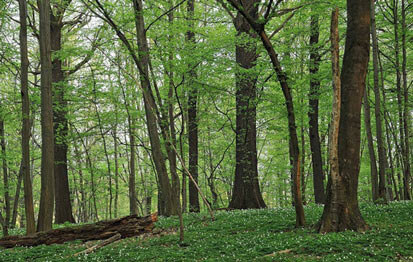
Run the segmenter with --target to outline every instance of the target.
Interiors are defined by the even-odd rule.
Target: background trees
[[[10,209],[19,187],[20,167],[22,162],[26,204],[17,201],[17,225],[30,224],[30,214],[39,212],[41,160],[46,154],[61,148],[67,156],[55,161],[56,195],[56,222],[75,221],[85,222],[133,213],[145,214],[159,209],[165,215],[177,214],[179,204],[186,211],[205,210],[207,205],[197,199],[198,193],[185,172],[187,167],[214,208],[243,207],[229,204],[249,190],[254,194],[245,194],[244,202],[256,196],[260,207],[290,206],[294,197],[291,187],[300,183],[303,203],[323,202],[323,177],[331,172],[328,151],[332,99],[329,17],[334,5],[304,1],[261,1],[251,9],[257,28],[249,27],[248,20],[227,1],[76,1],[49,4],[53,13],[51,29],[61,29],[59,44],[50,51],[55,78],[53,82],[55,147],[42,153],[42,146],[40,113],[41,109],[40,76],[41,69],[38,39],[45,41],[39,34],[38,4],[28,0],[27,59],[24,50],[24,9],[18,19],[18,5],[12,1],[2,3],[0,39],[1,111],[4,118],[4,134],[5,150],[1,155],[2,172],[8,180],[1,187],[2,218],[6,218],[7,202]],[[411,48],[409,26],[411,6],[401,0],[375,3],[375,28],[367,28],[372,35],[372,54],[367,68],[366,99],[374,111],[370,121],[372,148],[378,166],[380,195],[373,195],[370,167],[374,165],[368,156],[365,118],[365,112],[361,114],[361,147],[359,171],[357,195],[362,202],[384,198],[389,201],[411,198],[411,139],[409,87]],[[349,35],[345,33],[345,19],[350,16],[344,8],[345,1],[339,1],[338,31],[342,47]],[[252,178],[254,186],[247,190],[238,190],[236,177],[240,168],[246,172],[240,181],[244,183]],[[260,17],[266,21],[267,42],[263,45]],[[287,85],[292,99],[286,101],[280,85]],[[26,61],[28,60],[28,90],[24,89]],[[33,186],[33,211],[30,210],[30,180]],[[280,71],[275,72],[271,60],[278,59]],[[60,218],[58,205],[67,213]],[[239,64],[248,60],[247,71]],[[18,29],[22,30],[21,40],[17,43]],[[266,52],[271,45],[276,56]],[[289,123],[286,105],[291,106]],[[343,126],[354,126],[344,119]],[[242,104],[241,94],[249,102]],[[298,181],[295,175],[299,172],[301,176]],[[245,128],[239,124],[244,119]],[[22,212],[25,205],[28,213]]]

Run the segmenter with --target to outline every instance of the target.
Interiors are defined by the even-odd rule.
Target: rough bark
[[[257,161],[256,134],[256,106],[257,100],[256,89],[257,73],[254,72],[257,59],[256,42],[257,34],[253,30],[248,22],[239,11],[233,22],[237,31],[236,58],[236,138],[236,160],[235,175],[232,198],[229,204],[229,208],[241,209],[252,208],[265,208],[266,206],[259,187]],[[258,19],[258,1],[253,0],[243,2],[244,11],[251,15],[254,19]]]
[[[52,61],[52,74],[53,96],[54,138],[54,154],[55,160],[54,165],[55,187],[55,223],[60,224],[65,222],[76,223],[72,213],[72,207],[70,199],[70,194],[68,178],[68,164],[67,155],[68,149],[67,138],[68,132],[67,109],[67,104],[65,87],[65,76],[62,67],[62,61],[57,54]],[[61,40],[62,38],[63,18],[66,7],[64,6],[55,6],[54,11],[51,16],[51,36],[51,49],[53,53],[59,52],[62,48]],[[66,1],[65,5],[69,3],[71,1]]]
[[[318,103],[319,105],[320,80],[318,74],[321,57],[318,50],[319,36],[319,16],[315,14],[311,16],[310,52],[310,67],[309,65],[310,79],[309,104],[308,118],[309,116],[309,133],[313,172],[313,184],[315,199],[315,203],[322,204],[325,202],[324,180],[324,176],[322,158],[320,140],[318,128]]]
[[[37,231],[45,231],[51,229],[52,225],[54,206],[54,196],[55,192],[54,187],[54,144],[52,98],[52,73],[51,52],[50,29],[50,19],[51,13],[49,0],[38,0],[40,28],[40,49],[41,71],[41,125],[42,147],[41,170],[41,192]]]
[[[21,141],[22,153],[22,173],[24,181],[24,199],[25,207],[26,229],[26,234],[31,234],[35,232],[35,224],[33,200],[32,188],[32,184],[30,176],[30,147],[29,143],[30,137],[30,105],[28,87],[28,69],[29,63],[28,58],[27,35],[27,2],[24,0],[19,0],[20,31],[20,48],[21,70],[21,86],[22,108],[22,137]]]
[[[189,149],[188,153],[189,157],[189,171],[192,175],[195,181],[198,182],[198,126],[197,113],[198,93],[198,89],[195,85],[196,74],[194,61],[193,63],[188,63],[188,69],[189,69],[187,82],[188,90],[188,107],[187,111],[188,117],[188,143]],[[194,24],[193,20],[194,14],[194,0],[189,0],[187,3],[187,12],[189,29],[186,33],[186,40],[191,50],[194,50],[195,41]],[[189,192],[189,212],[200,212],[199,197],[198,192],[196,187],[192,180],[189,180],[188,190]]]
[[[98,222],[94,224],[90,224],[72,227],[68,227],[46,231],[47,232],[39,232],[30,236],[11,236],[0,239],[0,247],[11,248],[18,246],[25,246],[27,247],[40,245],[44,244],[48,245],[55,244],[61,244],[70,241],[79,240],[86,241],[106,239],[120,233],[122,239],[123,238],[134,237],[146,233],[151,232],[157,219],[157,213],[144,217],[140,217],[136,215],[132,215],[116,219]]]
[[[347,230],[366,231],[368,226],[362,217],[359,208],[357,194],[359,170],[360,166],[360,143],[361,109],[362,102],[365,86],[365,81],[369,57],[370,27],[370,0],[347,0],[347,31],[343,64],[341,75],[341,103],[338,142],[338,158],[339,172],[337,176],[330,176],[328,184],[326,204],[319,225],[319,232],[335,232]]]

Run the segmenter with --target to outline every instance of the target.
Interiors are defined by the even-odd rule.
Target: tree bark
[[[49,0],[38,0],[40,28],[40,49],[41,71],[41,125],[42,147],[41,170],[41,192],[37,231],[43,231],[50,230],[52,227],[53,214],[54,208],[54,196],[55,192],[54,187],[54,146],[52,96],[52,72],[50,30],[50,19],[51,13]]]
[[[88,224],[79,226],[56,229],[43,232],[39,232],[30,236],[11,236],[0,239],[0,247],[11,248],[18,246],[23,246],[30,247],[44,244],[48,245],[55,244],[61,244],[70,241],[78,240],[87,241],[106,239],[120,233],[122,239],[124,238],[132,237],[151,232],[157,219],[157,213],[143,217],[139,217],[136,215],[132,215],[116,219],[98,222],[94,224]]]
[[[319,223],[319,232],[335,232],[347,230],[366,231],[368,226],[361,215],[358,203],[357,194],[358,180],[360,164],[360,127],[362,98],[364,93],[366,76],[369,57],[370,17],[370,0],[347,0],[347,31],[343,63],[343,67],[341,73],[341,100],[340,117],[338,139],[338,175],[330,176],[327,189],[327,198],[322,217]]]
[[[189,171],[197,183],[198,181],[198,126],[197,113],[198,93],[198,89],[194,81],[197,77],[194,62],[189,62],[188,67],[189,71],[187,80],[188,92],[188,107],[187,111],[188,117],[188,143],[189,149],[188,153],[189,161]],[[194,50],[195,46],[195,36],[194,29],[195,25],[193,20],[194,16],[194,6],[195,0],[189,0],[187,3],[187,12],[189,29],[186,33],[186,40],[190,50]],[[199,198],[198,191],[192,180],[189,180],[189,184],[188,188],[189,194],[189,212],[200,212]]]
[[[232,197],[228,208],[242,209],[253,208],[265,208],[266,206],[259,187],[257,161],[256,134],[256,105],[257,101],[256,90],[256,83],[258,75],[254,72],[257,59],[256,44],[255,40],[257,36],[246,19],[239,11],[233,22],[237,31],[238,40],[236,46],[236,116],[236,159],[235,176]],[[250,0],[243,3],[244,10],[251,15],[254,19],[258,18],[258,0]]]
[[[20,31],[20,48],[21,70],[21,86],[22,108],[22,137],[21,141],[22,153],[22,173],[24,181],[24,197],[25,207],[26,229],[26,234],[29,235],[35,233],[35,224],[33,200],[32,185],[30,174],[30,127],[30,106],[28,84],[28,69],[29,63],[28,58],[27,35],[27,2],[24,0],[19,0]]]
[[[309,133],[313,172],[313,184],[315,199],[315,203],[320,204],[324,204],[325,200],[324,181],[324,176],[322,158],[318,124],[318,109],[320,90],[320,80],[318,75],[321,58],[318,45],[319,41],[319,16],[315,14],[311,16],[310,51],[310,63],[309,67],[310,77],[309,106],[308,116],[309,118]]]
[[[67,158],[68,148],[67,140],[68,130],[67,112],[66,87],[65,75],[62,69],[62,61],[57,54],[55,55],[52,61],[52,75],[53,95],[54,139],[54,152],[55,160],[54,165],[55,187],[55,223],[60,224],[67,222],[76,223],[72,213],[72,207],[70,199],[70,194],[68,178],[68,162]],[[51,39],[51,49],[53,53],[61,51],[62,47],[61,40],[62,38],[63,18],[66,8],[70,1],[66,1],[64,6],[58,6],[54,5],[54,11],[51,15],[50,35]]]

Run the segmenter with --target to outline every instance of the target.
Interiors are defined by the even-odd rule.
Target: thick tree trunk
[[[60,224],[65,222],[76,223],[72,213],[72,207],[70,199],[70,195],[68,177],[68,173],[67,154],[68,150],[67,139],[68,132],[67,111],[67,102],[65,96],[65,76],[62,67],[62,60],[56,55],[52,61],[52,78],[54,105],[53,109],[54,123],[54,152],[55,160],[54,165],[55,187],[55,223]],[[51,49],[53,53],[60,51],[62,47],[61,43],[63,22],[62,21],[62,17],[64,13],[64,9],[58,7],[58,15],[51,15]]]
[[[24,0],[19,0],[20,31],[21,78],[22,113],[22,137],[21,141],[22,153],[22,173],[24,181],[24,197],[25,207],[26,229],[26,234],[30,235],[35,232],[35,224],[33,200],[32,188],[32,184],[30,176],[30,125],[30,106],[28,86],[28,69],[29,63],[28,58],[27,35],[27,23],[26,19],[27,15],[27,2]]]
[[[347,0],[347,31],[343,64],[341,75],[341,99],[340,118],[338,138],[338,159],[339,171],[338,175],[331,176],[328,183],[327,196],[326,202],[320,223],[319,232],[334,232],[343,231],[348,229],[358,231],[366,231],[368,226],[362,217],[359,209],[357,196],[358,180],[360,164],[360,125],[362,100],[364,93],[366,76],[369,57],[370,15],[370,0]]]
[[[54,196],[55,192],[54,187],[54,146],[52,96],[52,73],[51,52],[50,29],[50,0],[38,0],[40,28],[40,49],[41,71],[41,125],[42,147],[41,170],[41,192],[37,231],[45,231],[51,229],[52,225],[54,206]]]
[[[236,159],[235,176],[232,197],[228,208],[242,209],[251,208],[265,208],[266,206],[259,187],[257,161],[256,134],[256,105],[257,101],[256,89],[257,73],[253,72],[257,59],[256,45],[255,40],[257,36],[246,19],[239,12],[233,22],[237,31],[238,40],[236,46],[236,144]],[[258,0],[244,1],[245,11],[251,15],[254,19],[258,19]]]
[[[324,176],[322,158],[320,140],[318,128],[318,111],[320,83],[318,74],[321,57],[318,50],[319,36],[319,16],[315,14],[311,16],[310,54],[310,64],[309,68],[310,76],[309,109],[308,113],[309,121],[309,133],[313,171],[313,183],[315,199],[315,203],[322,204],[325,202],[324,180]]]
[[[123,238],[134,237],[146,233],[151,232],[157,219],[157,214],[153,214],[145,217],[139,217],[136,215],[132,215],[116,219],[98,222],[94,224],[90,224],[79,226],[56,229],[44,232],[40,232],[30,236],[11,236],[0,239],[0,247],[11,248],[18,246],[25,246],[27,247],[40,245],[44,244],[48,245],[53,244],[61,244],[70,241],[79,240],[86,241],[106,239],[120,233],[122,239]]]
[[[371,128],[370,109],[370,104],[368,98],[368,92],[367,89],[364,95],[364,118],[368,147],[370,162],[371,185],[372,187],[372,198],[373,202],[377,201],[377,199],[382,198],[385,200],[384,196],[379,195],[378,177],[378,173],[376,161],[376,157],[374,148],[373,139]]]
[[[198,89],[195,85],[196,74],[194,61],[193,63],[188,63],[188,69],[189,69],[187,82],[188,90],[188,108],[187,112],[188,116],[188,143],[189,149],[188,153],[189,157],[189,171],[196,182],[198,183],[198,126],[197,113],[198,93]],[[187,4],[187,12],[189,29],[186,33],[186,41],[192,51],[195,47],[195,36],[194,29],[195,25],[193,20],[194,14],[194,0],[189,0]],[[200,210],[198,190],[192,180],[189,180],[189,184],[188,188],[189,194],[189,212],[199,212]]]

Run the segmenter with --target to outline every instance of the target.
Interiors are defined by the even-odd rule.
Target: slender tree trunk
[[[115,191],[114,210],[114,217],[117,218],[118,216],[118,211],[119,187],[119,172],[118,147],[117,128],[118,124],[117,106],[115,106],[116,108],[116,123],[114,127],[113,128],[114,151],[115,172]]]
[[[96,84],[93,70],[92,69],[93,85],[94,100],[93,103],[95,108],[95,112],[98,120],[98,125],[100,133],[100,135],[103,141],[103,144],[104,152],[106,160],[108,176],[109,198],[109,218],[112,219],[112,209],[113,197],[112,180],[111,161],[110,163],[109,155],[107,147],[106,137],[103,129],[103,125],[102,121],[97,104],[98,104],[98,100],[96,92],[97,92],[96,88]]]
[[[327,190],[327,198],[322,217],[319,223],[319,232],[334,232],[343,231],[348,229],[358,231],[366,231],[368,226],[361,215],[358,203],[357,192],[360,163],[360,132],[361,108],[365,85],[365,81],[369,57],[370,27],[370,0],[347,0],[347,28],[343,67],[341,73],[341,103],[338,136],[338,175],[333,169],[329,180]],[[338,17],[338,13],[332,16],[332,24],[337,23]],[[338,33],[337,25],[332,26],[334,32],[332,35],[337,37]]]
[[[159,136],[157,124],[157,113],[158,113],[154,97],[151,88],[149,77],[149,51],[143,14],[143,5],[142,0],[133,0],[135,15],[135,22],[137,33],[137,37],[139,60],[134,60],[137,64],[140,74],[141,85],[143,90],[144,103],[145,107],[146,120],[152,151],[152,156],[155,164],[160,186],[159,190],[160,196],[160,208],[159,213],[162,215],[173,215],[178,213],[177,201],[173,194],[167,171],[164,154],[162,153],[160,137]]]
[[[259,187],[257,161],[256,134],[256,88],[257,74],[253,72],[257,59],[256,44],[255,40],[257,36],[246,19],[239,11],[233,22],[237,31],[238,40],[236,46],[236,139],[236,163],[234,184],[232,198],[228,208],[244,209],[249,208],[265,208],[266,206]],[[254,19],[258,19],[258,0],[244,1],[245,11],[249,13]]]
[[[392,148],[390,136],[390,131],[386,122],[386,103],[383,103],[382,108],[383,106],[383,111],[382,109],[383,114],[384,124],[386,132],[386,136],[388,148],[387,147],[388,152],[388,156],[390,163],[389,168],[390,166],[390,171],[386,173],[386,178],[388,187],[387,190],[390,199],[393,199],[393,194],[391,186],[393,182],[395,190],[395,192],[396,196],[397,194],[397,184],[391,180],[394,180],[394,164],[392,154]],[[380,70],[380,81],[382,88],[381,87],[381,92],[383,99],[383,101],[386,101],[386,99],[384,87],[384,75],[380,57],[380,52],[378,52],[377,57],[378,59],[378,63]],[[385,158],[386,160],[385,161],[387,162],[387,158]],[[378,51],[378,47],[377,50]]]
[[[402,20],[401,24],[402,34],[402,68],[403,90],[404,105],[403,108],[403,126],[404,130],[405,140],[400,142],[405,144],[405,150],[403,158],[405,163],[404,178],[404,197],[407,201],[412,199],[411,192],[411,174],[410,151],[410,145],[409,141],[410,137],[409,135],[410,119],[411,114],[409,108],[409,95],[407,75],[407,56],[406,35],[409,29],[406,25],[406,8],[405,0],[402,0],[401,13],[402,11]]]
[[[16,225],[19,208],[20,195],[22,182],[23,181],[22,162],[21,162],[19,171],[18,175],[18,179],[16,188],[15,195],[14,199],[13,206],[12,216],[10,224],[10,228],[15,228]]]
[[[318,126],[318,109],[320,90],[320,82],[318,74],[321,58],[318,45],[319,41],[319,16],[315,14],[311,16],[310,52],[310,64],[309,68],[310,74],[309,111],[308,110],[309,123],[309,132],[313,171],[313,183],[315,199],[315,203],[319,204],[323,204],[325,201],[324,182],[324,178],[322,158],[320,140]]]
[[[378,178],[378,173],[376,161],[376,157],[374,149],[373,138],[371,129],[370,110],[370,104],[368,98],[368,91],[367,89],[364,95],[364,118],[368,147],[370,162],[371,183],[372,189],[372,199],[374,202],[381,198],[385,201],[385,195],[380,195],[379,193]]]
[[[296,125],[293,101],[290,87],[289,87],[287,75],[283,70],[279,61],[278,56],[273,47],[267,35],[264,30],[259,28],[256,24],[253,29],[260,33],[259,34],[262,42],[269,55],[274,69],[276,73],[281,86],[286,103],[285,103],[287,111],[288,119],[289,141],[289,151],[290,157],[292,164],[292,172],[294,175],[293,184],[294,182],[293,190],[292,194],[295,200],[296,222],[296,226],[305,226],[305,220],[304,211],[302,203],[300,179],[301,175],[300,170],[300,156],[297,133],[296,129]]]
[[[381,104],[379,81],[378,51],[378,43],[376,30],[375,13],[375,4],[373,0],[371,2],[371,30],[373,57],[374,82],[375,104],[376,133],[379,163],[379,182],[378,191],[376,197],[387,199],[391,200],[386,186],[386,174],[388,171],[388,164],[384,145],[382,127]]]
[[[50,0],[38,0],[40,28],[40,49],[41,71],[41,123],[42,145],[41,174],[41,193],[37,231],[45,231],[51,229],[52,225],[54,206],[54,144],[52,98],[52,73],[51,52],[50,29]]]
[[[0,115],[0,139],[1,149],[2,161],[3,179],[4,201],[5,205],[4,206],[5,211],[5,215],[2,227],[3,227],[3,234],[4,236],[8,236],[8,232],[10,220],[10,208],[9,179],[7,163],[6,154],[6,144],[5,137],[4,120],[2,115]],[[2,105],[0,103],[0,110]]]
[[[128,116],[129,129],[130,145],[130,164],[129,185],[129,205],[130,215],[134,215],[138,213],[137,202],[136,189],[135,176],[136,178],[135,157],[136,153],[135,152],[135,124],[134,117],[129,115]]]
[[[26,19],[27,15],[27,2],[24,0],[19,0],[20,30],[20,44],[21,66],[21,85],[22,107],[22,138],[21,142],[22,152],[22,173],[24,180],[24,197],[25,207],[26,229],[26,234],[29,235],[35,233],[35,224],[33,200],[32,185],[30,174],[30,110],[30,106],[28,84],[28,69],[29,63],[28,58],[27,35],[27,23]]]
[[[398,109],[398,113],[400,144],[401,151],[403,164],[403,174],[404,174],[403,178],[404,192],[403,196],[405,200],[409,199],[408,182],[405,177],[406,173],[406,168],[405,155],[406,155],[404,127],[403,110],[402,85],[402,81],[400,69],[400,51],[399,26],[398,9],[399,11],[398,5],[399,1],[393,1],[393,9],[392,7],[393,15],[394,37],[395,64],[396,74],[397,101]]]
[[[188,124],[189,166],[189,170],[195,181],[198,182],[198,126],[197,113],[198,93],[198,89],[194,81],[197,77],[195,67],[195,62],[188,63],[188,69],[189,69],[187,81],[188,91]],[[186,33],[186,37],[187,45],[189,45],[190,50],[194,50],[195,46],[195,36],[194,29],[195,25],[194,20],[194,6],[195,0],[189,0],[187,3],[187,12],[189,29]],[[190,179],[188,188],[189,192],[189,212],[199,212],[200,210],[198,190],[194,184]]]
[[[79,183],[81,199],[79,206],[80,211],[79,212],[79,217],[80,217],[79,221],[84,223],[87,222],[88,218],[87,205],[87,197],[84,186],[84,177],[82,169],[82,160],[81,155],[78,148],[77,143],[74,143],[74,150],[78,168],[79,176]]]

